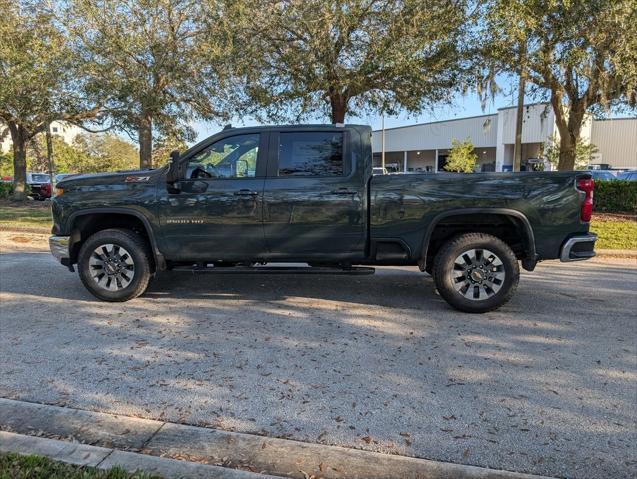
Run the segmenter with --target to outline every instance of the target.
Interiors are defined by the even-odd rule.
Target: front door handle
[[[246,189],[242,189],[233,193],[236,196],[257,196],[258,194],[258,192]]]
[[[339,195],[356,195],[357,191],[352,190],[345,188],[338,188],[340,189],[330,191],[330,194]]]

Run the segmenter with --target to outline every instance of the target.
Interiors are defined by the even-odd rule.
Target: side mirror
[[[170,153],[170,159],[168,163],[168,170],[167,174],[166,181],[172,188],[175,188],[175,183],[181,179],[180,170],[180,162],[179,164],[180,155],[179,151],[175,150]]]

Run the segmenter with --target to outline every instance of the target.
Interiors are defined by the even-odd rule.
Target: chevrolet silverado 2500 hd
[[[439,294],[451,305],[465,312],[485,312],[503,305],[513,294],[519,280],[519,266],[532,271],[539,260],[577,261],[593,257],[596,236],[589,232],[594,182],[588,172],[372,175],[371,131],[369,127],[320,125],[228,128],[182,153],[174,152],[167,166],[154,170],[73,176],[60,182],[52,206],[54,225],[50,244],[53,255],[72,271],[76,264],[82,282],[93,295],[105,301],[126,301],[143,294],[156,271],[181,268],[218,271],[264,271],[261,264],[305,262],[316,272],[357,272],[375,265],[416,265],[433,276]]]

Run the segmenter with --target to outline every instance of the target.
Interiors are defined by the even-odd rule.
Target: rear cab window
[[[349,174],[349,165],[344,160],[344,132],[283,132],[279,134],[278,157],[278,169],[277,176],[282,177],[343,177]]]

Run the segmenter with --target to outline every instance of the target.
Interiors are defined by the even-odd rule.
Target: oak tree
[[[556,125],[560,137],[558,170],[571,170],[575,167],[577,147],[587,115],[619,106],[634,107],[637,103],[637,5],[634,0],[485,0],[477,25],[476,43],[480,46],[476,64],[482,72],[482,88],[483,93],[495,91],[493,79],[499,74],[523,75],[541,98],[549,100],[554,111]]]
[[[465,1],[453,0],[246,0],[242,2],[226,2],[236,38],[235,48],[242,53],[238,55],[236,69],[242,76],[246,95],[243,110],[256,116],[273,120],[290,119],[296,121],[326,113],[334,124],[344,122],[345,116],[379,111],[394,115],[400,110],[415,113],[435,103],[449,101],[460,84],[462,75],[458,38],[465,20]]]
[[[203,26],[202,20],[214,15],[214,11],[205,9],[199,0],[72,0],[67,10],[66,18],[79,46],[91,63],[91,88],[103,94],[108,100],[105,107],[113,127],[127,132],[139,142],[140,168],[151,168],[154,134],[191,139],[195,136],[190,124],[195,119],[225,118],[225,112],[215,106],[215,99],[220,87],[220,62],[213,61],[216,54],[220,59],[224,53],[223,49],[209,50],[203,55],[201,49]]]
[[[90,95],[86,95],[76,56],[64,31],[55,20],[52,11],[41,2],[25,0],[0,0],[0,11],[3,17],[0,23],[0,130],[8,129],[12,142],[14,187],[12,196],[16,199],[26,199],[26,163],[27,145],[38,134],[47,130],[53,120],[62,120],[77,123],[97,117],[99,110],[98,102]]]

